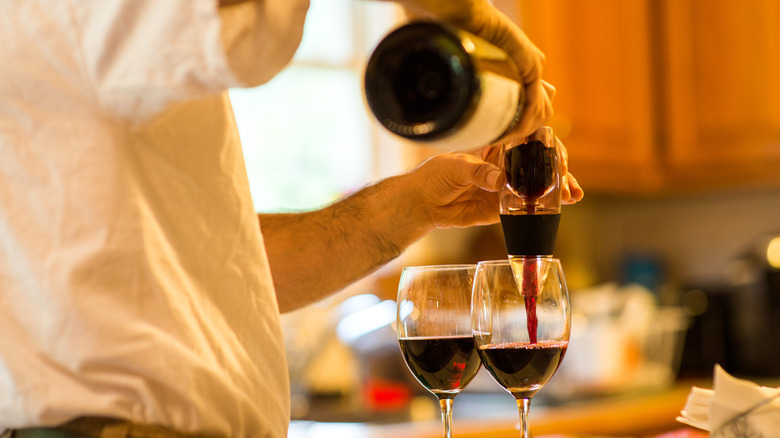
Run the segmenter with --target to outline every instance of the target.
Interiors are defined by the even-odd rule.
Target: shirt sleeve
[[[103,110],[116,117],[133,121],[140,121],[150,118],[173,103],[202,97],[221,92],[229,88],[263,83],[271,78],[288,62],[300,40],[306,8],[301,11],[300,0],[256,0],[220,9],[216,0],[72,0],[74,23],[81,45],[84,70],[95,91],[97,99]]]
[[[219,9],[223,24],[221,34],[223,47],[226,51],[230,67],[242,83],[249,86],[260,85],[270,80],[290,62],[302,38],[305,17],[309,6],[309,0],[258,0],[245,2],[232,6]]]

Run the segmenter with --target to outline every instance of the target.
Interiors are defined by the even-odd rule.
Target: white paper
[[[686,404],[677,420],[688,425],[712,432],[712,438],[773,438],[780,437],[780,388],[762,387],[752,382],[731,376],[717,364],[715,370],[713,390],[693,387]]]

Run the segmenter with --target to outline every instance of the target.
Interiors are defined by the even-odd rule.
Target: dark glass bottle
[[[394,30],[379,43],[369,60],[365,74],[365,93],[368,105],[379,122],[392,133],[411,140],[454,148],[480,146],[495,141],[515,127],[521,116],[525,97],[524,88],[516,67],[505,52],[480,38],[456,28],[433,22],[414,22]]]

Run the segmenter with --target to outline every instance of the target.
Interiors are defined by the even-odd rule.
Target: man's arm
[[[281,312],[293,310],[327,296],[371,272],[399,255],[404,249],[434,228],[460,227],[495,223],[498,219],[498,200],[496,191],[503,182],[498,168],[472,155],[462,154],[446,154],[432,158],[413,171],[383,180],[321,210],[296,214],[263,214],[259,217]]]

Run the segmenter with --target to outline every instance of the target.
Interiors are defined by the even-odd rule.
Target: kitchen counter
[[[531,405],[531,433],[535,436],[553,434],[600,436],[641,437],[685,428],[674,419],[683,407],[692,386],[708,386],[700,382],[680,382],[669,389],[570,401],[563,403]],[[517,438],[518,416],[513,400],[509,394],[493,394],[491,399],[465,398],[455,400],[453,435],[460,438],[488,437],[493,438]],[[289,438],[337,437],[346,438],[386,438],[395,437],[418,438],[440,438],[442,434],[441,420],[437,418],[432,420],[379,424],[310,422],[295,421],[291,424]],[[457,414],[459,406],[462,411],[477,412],[474,416]]]

